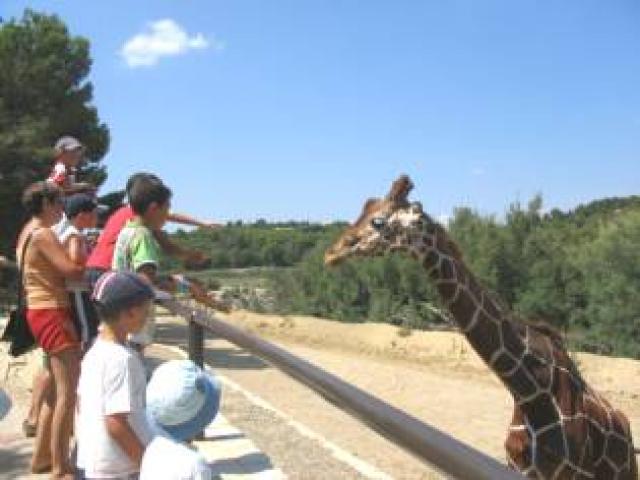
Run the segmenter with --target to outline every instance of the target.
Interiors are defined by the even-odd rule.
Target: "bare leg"
[[[43,401],[38,418],[37,431],[35,438],[33,453],[30,468],[32,473],[41,473],[50,469],[52,464],[51,449],[51,426],[52,416],[55,405],[55,388],[52,381],[50,387],[45,391]]]
[[[78,348],[71,348],[50,356],[51,366],[56,391],[55,402],[51,424],[51,439],[52,477],[57,478],[74,471],[69,462],[69,444],[72,430],[75,407],[76,392],[80,363],[80,356]]]
[[[50,371],[45,368],[41,368],[34,377],[33,381],[31,398],[31,402],[26,421],[30,425],[37,425],[41,407],[47,394],[47,389],[51,388],[52,384],[52,377]]]

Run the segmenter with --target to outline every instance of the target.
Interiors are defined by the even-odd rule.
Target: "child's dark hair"
[[[127,198],[130,198],[132,189],[136,183],[140,180],[155,180],[161,182],[161,180],[154,174],[146,172],[137,172],[129,177],[126,184],[125,191]]]
[[[53,183],[45,181],[38,181],[28,186],[24,191],[22,197],[22,204],[29,216],[32,216],[41,214],[44,208],[44,202],[52,203],[61,200],[63,196],[63,192],[62,189]]]
[[[135,214],[140,215],[144,215],[151,204],[155,202],[159,205],[163,205],[170,200],[172,193],[170,189],[157,177],[153,175],[144,176],[140,175],[132,184],[128,193],[130,206]]]

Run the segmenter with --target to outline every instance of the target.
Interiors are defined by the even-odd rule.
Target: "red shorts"
[[[39,346],[48,354],[56,354],[64,350],[71,348],[79,348],[80,342],[69,311],[67,308],[49,308],[47,309],[28,309],[26,315],[29,326]]]

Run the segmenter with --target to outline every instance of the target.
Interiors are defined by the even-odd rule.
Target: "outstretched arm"
[[[223,226],[222,224],[208,221],[203,221],[191,216],[184,214],[174,212],[170,212],[168,216],[168,220],[172,222],[181,224],[186,225],[199,227],[206,228],[219,228]]]
[[[154,231],[154,235],[164,253],[180,260],[184,262],[188,262],[200,266],[210,262],[207,256],[200,251],[187,249],[172,241],[166,233],[162,231]]]
[[[195,301],[203,305],[210,308],[227,313],[231,311],[230,305],[227,304],[209,296],[206,289],[202,283],[195,279],[186,277],[180,274],[175,274],[171,276],[176,286],[175,291],[179,293],[189,293]]]

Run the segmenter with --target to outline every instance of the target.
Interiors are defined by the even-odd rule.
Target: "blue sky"
[[[0,13],[4,18],[19,15],[25,7],[58,14],[74,33],[90,38],[94,63],[91,75],[100,116],[110,127],[113,144],[105,160],[110,176],[102,191],[121,188],[129,174],[143,169],[159,173],[174,190],[174,209],[212,219],[329,220],[355,218],[367,197],[383,194],[397,174],[410,173],[416,185],[414,194],[434,216],[449,215],[455,206],[470,206],[484,213],[502,214],[512,201],[528,201],[537,191],[543,194],[547,208],[571,208],[590,199],[639,193],[640,163],[640,3],[634,0],[609,2],[585,0],[547,1],[508,0],[358,1],[149,0],[96,2],[3,0]]]

